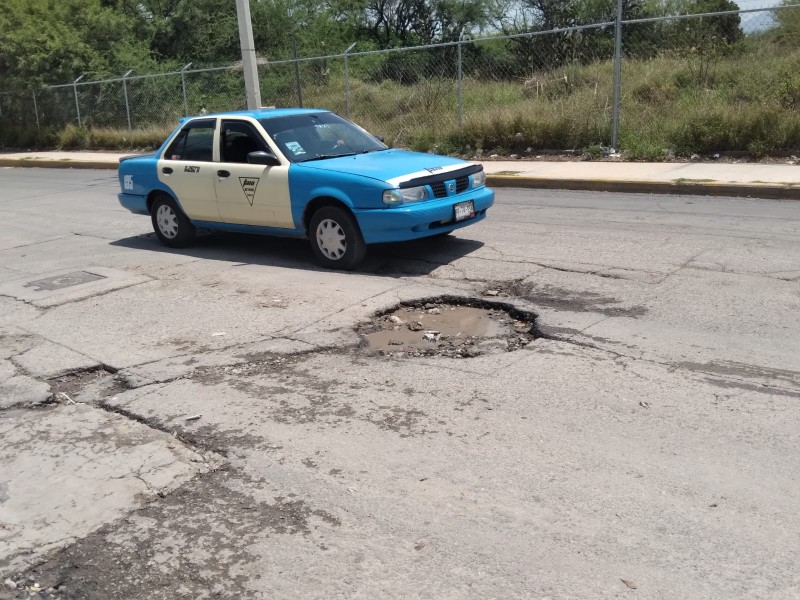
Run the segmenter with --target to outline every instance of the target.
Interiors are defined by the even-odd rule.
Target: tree
[[[119,11],[97,0],[6,0],[0,15],[0,77],[6,86],[36,86],[46,83],[60,83],[71,81],[80,75],[96,78],[118,75],[129,68],[152,70],[155,66],[149,51],[147,40],[139,40],[135,34],[133,24]]]
[[[774,17],[778,24],[776,35],[776,39],[781,43],[791,47],[796,47],[800,46],[800,9],[783,9],[774,12]],[[796,4],[793,0],[783,0],[783,6],[788,6]]]
[[[547,35],[516,38],[512,44],[512,50],[527,73],[541,69],[549,69],[571,62],[587,63],[596,60],[609,58],[613,55],[614,29],[600,27],[552,33]],[[501,23],[504,33],[511,34],[532,31],[549,31],[555,29],[567,29],[579,26],[616,20],[616,0],[518,0],[508,6]],[[623,0],[623,20],[646,16],[642,0]]]
[[[691,81],[700,86],[709,86],[713,83],[714,68],[720,57],[730,54],[744,37],[744,33],[741,28],[741,19],[739,14],[727,14],[693,18],[677,21],[672,27],[672,32],[667,31],[668,44],[686,61]],[[738,10],[738,6],[730,0],[694,0],[686,6],[687,14],[703,14]]]
[[[489,0],[368,0],[361,10],[362,31],[380,47],[392,47],[429,44],[442,41],[456,41],[463,35],[479,31],[489,23],[492,4]]]

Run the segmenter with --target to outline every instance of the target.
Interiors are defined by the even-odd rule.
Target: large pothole
[[[465,298],[445,297],[406,303],[377,315],[367,323],[360,325],[357,329],[364,339],[364,349],[370,354],[376,355],[408,357],[435,355],[456,358],[466,358],[512,351],[524,347],[538,337],[535,321],[536,315],[504,303]]]

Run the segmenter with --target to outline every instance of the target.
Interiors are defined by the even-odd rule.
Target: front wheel
[[[167,246],[175,248],[185,247],[191,243],[195,235],[195,228],[177,205],[173,199],[165,195],[159,195],[154,201],[151,208],[151,217],[154,230],[160,241]]]
[[[324,267],[333,269],[352,270],[360,264],[366,253],[366,246],[358,226],[352,214],[342,208],[335,206],[325,206],[316,211],[311,218],[309,233],[312,249],[319,264]]]

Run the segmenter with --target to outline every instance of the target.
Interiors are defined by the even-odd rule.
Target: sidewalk
[[[517,160],[513,161],[483,161],[489,184],[494,187],[507,187],[549,189],[714,195],[755,197],[800,200],[800,165],[748,163],[657,163],[569,161],[536,161]],[[120,157],[131,153],[42,151],[44,152],[0,153],[0,166],[112,169],[116,169]]]

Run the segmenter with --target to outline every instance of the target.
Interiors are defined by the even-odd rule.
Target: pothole
[[[367,353],[375,355],[407,357],[424,356],[442,356],[454,358],[467,358],[487,354],[495,354],[520,349],[539,337],[536,327],[536,315],[505,303],[454,297],[442,297],[406,303],[377,315],[370,322],[360,325],[357,330],[364,340],[363,347]]]
[[[51,388],[51,397],[52,401],[60,401],[60,397],[66,396],[70,398],[86,388],[89,385],[100,379],[105,378],[116,372],[104,366],[93,367],[93,368],[76,371],[53,377],[47,380]]]

